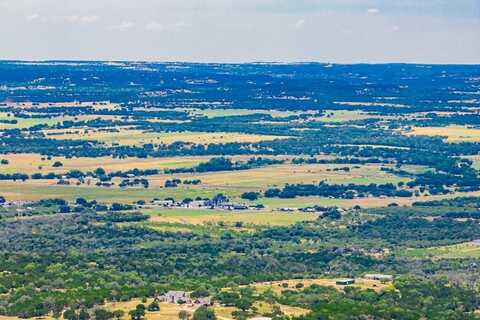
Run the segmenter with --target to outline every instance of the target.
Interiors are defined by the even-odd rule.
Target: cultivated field
[[[436,136],[440,136],[445,137],[447,142],[480,142],[480,129],[472,128],[465,126],[453,125],[449,125],[445,127],[414,127],[408,132],[405,134],[412,135],[419,135]]]

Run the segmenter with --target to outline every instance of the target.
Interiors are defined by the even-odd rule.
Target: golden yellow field
[[[181,305],[165,303],[160,303],[160,312],[148,312],[147,310],[146,317],[147,320],[169,320],[178,319],[178,314],[182,309],[192,314],[193,314],[194,310],[195,309],[186,305]],[[123,310],[125,313],[124,318],[122,318],[126,320],[131,318],[128,315],[128,311],[135,309],[136,305],[143,303],[138,299],[125,302],[106,303],[105,308],[110,311],[119,310]],[[148,299],[146,305],[152,302],[153,299]]]
[[[472,128],[465,126],[454,125],[450,125],[445,127],[413,127],[410,132],[406,132],[407,135],[416,135],[439,136],[446,137],[447,142],[480,142],[480,129]]]
[[[160,312],[149,312],[147,311],[145,319],[148,320],[173,320],[178,319],[178,314],[182,309],[192,314],[195,310],[195,306],[164,303],[160,303]],[[107,303],[104,307],[111,311],[118,310],[122,310],[126,313],[123,319],[128,320],[128,311],[135,309],[136,305],[143,303],[138,298],[127,302]],[[219,320],[233,320],[232,313],[233,311],[238,310],[234,307],[228,307],[215,304],[212,308],[215,312],[216,315]],[[287,306],[283,305],[279,305],[280,309],[287,315],[292,316],[299,316],[307,314],[308,310],[296,307]],[[259,315],[268,312],[272,310],[272,305],[265,302],[257,302],[255,306]],[[148,305],[153,299],[148,299],[145,305]],[[10,320],[14,319],[6,319]]]

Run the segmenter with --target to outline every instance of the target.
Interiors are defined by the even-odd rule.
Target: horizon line
[[[67,63],[71,62],[80,63],[140,63],[165,64],[202,64],[206,65],[211,64],[236,65],[249,64],[255,64],[259,65],[263,64],[268,65],[303,65],[311,64],[326,65],[421,65],[434,66],[438,65],[449,66],[480,66],[480,62],[450,62],[446,63],[436,62],[408,62],[396,61],[388,62],[384,61],[378,62],[334,62],[310,60],[299,60],[285,61],[279,60],[275,61],[263,60],[256,60],[240,61],[236,62],[232,61],[225,61],[221,62],[215,61],[174,60],[124,59],[109,59],[105,60],[97,59],[66,59],[62,58],[58,59],[6,59],[0,58],[0,62],[29,63]]]

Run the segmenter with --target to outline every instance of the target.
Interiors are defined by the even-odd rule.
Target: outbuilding
[[[347,285],[351,285],[355,283],[355,279],[347,278],[345,279],[340,279],[336,280],[336,284],[338,285],[345,286]]]

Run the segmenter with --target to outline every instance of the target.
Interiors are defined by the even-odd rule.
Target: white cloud
[[[157,22],[151,22],[145,25],[145,27],[146,30],[156,31],[160,31],[164,29],[164,26],[161,24]]]
[[[109,27],[110,30],[123,31],[133,28],[137,25],[136,24],[132,22],[128,21],[125,21],[117,25],[113,25]]]
[[[375,8],[369,8],[367,11],[367,13],[372,14],[376,14],[380,12],[379,9]]]
[[[28,21],[33,21],[39,18],[40,16],[39,14],[35,13],[33,14],[32,14],[25,16],[25,19]]]
[[[294,25],[294,26],[296,29],[300,29],[303,28],[304,24],[305,26],[305,20],[303,19],[301,19],[297,21]]]
[[[87,15],[83,16],[79,15],[73,15],[65,17],[66,21],[71,22],[69,23],[84,24],[90,24],[95,22],[99,20],[99,17],[95,15]]]
[[[392,30],[395,31],[395,32],[400,30],[400,27],[395,25],[395,26],[392,27]]]

